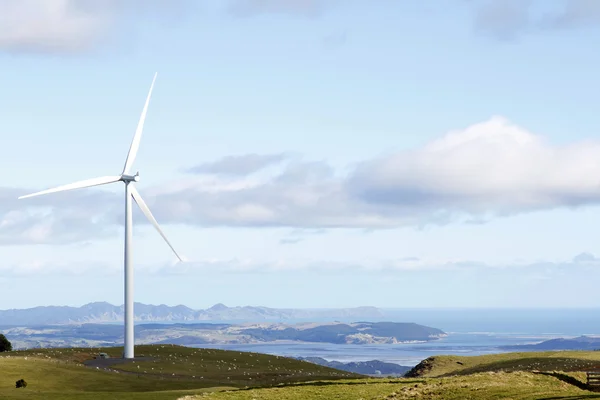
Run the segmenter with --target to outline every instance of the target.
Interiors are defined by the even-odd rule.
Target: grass
[[[119,370],[146,374],[151,373],[175,376],[191,376],[209,384],[222,383],[237,387],[262,386],[269,386],[284,383],[321,379],[357,377],[361,376],[289,358],[256,353],[210,349],[197,349],[165,345],[170,350],[166,352],[158,346],[140,346],[137,355],[149,357],[153,360],[132,363],[118,366]]]
[[[585,369],[600,365],[600,352],[569,351],[534,353],[511,353],[472,357],[444,356],[431,357],[421,364],[420,377],[393,379],[371,379],[292,359],[255,353],[191,348],[169,345],[136,346],[136,355],[146,357],[139,361],[111,365],[109,371],[85,365],[99,352],[105,352],[118,359],[122,348],[88,349],[50,349],[13,352],[0,354],[0,398],[42,400],[148,399],[153,400],[181,399],[216,400],[288,400],[295,399],[318,400],[332,399],[375,400],[429,399],[460,400],[466,399],[557,400],[600,399],[600,393],[585,391]],[[22,377],[29,383],[26,389],[15,389],[15,382]]]
[[[588,392],[554,377],[526,372],[490,372],[464,376],[437,378],[384,380],[362,380],[308,383],[297,385],[291,387],[230,391],[214,393],[206,393],[196,396],[182,397],[191,400],[290,400],[294,399],[313,400],[403,400],[407,399],[438,400],[466,400],[470,399],[485,400],[559,400],[600,399],[600,394]]]
[[[427,399],[461,400],[465,399],[552,400],[600,399],[600,393],[594,393],[586,390],[584,371],[589,368],[600,367],[600,352],[568,351],[570,352],[514,353],[470,357],[450,356],[431,357],[420,364],[420,376],[409,378],[390,380],[365,379],[361,380],[326,382],[311,382],[285,387],[205,393],[188,399],[221,400],[272,400],[303,399],[312,400],[339,399],[378,399],[382,400]]]
[[[72,363],[59,362],[52,360],[27,357],[0,358],[0,398],[15,399],[98,399],[107,398],[107,392],[111,392],[110,398],[121,399],[135,399],[140,398],[156,400],[169,399],[174,399],[188,393],[196,393],[199,388],[188,385],[188,391],[183,390],[179,385],[173,385],[163,381],[158,384],[155,379],[144,377],[137,378],[126,375],[96,370]],[[15,389],[15,382],[23,377],[29,385],[23,389]]]
[[[112,365],[106,370],[84,365],[100,352],[106,352],[112,357],[119,358],[123,348],[83,349],[38,349],[0,354],[0,398],[21,399],[106,399],[175,399],[185,395],[217,390],[269,386],[285,383],[310,380],[350,378],[360,376],[305,362],[277,356],[207,349],[199,349],[168,345],[136,346],[136,356],[150,357],[148,361]],[[28,382],[27,388],[15,389],[15,382],[22,378]]]
[[[413,370],[418,373],[408,376],[429,377],[437,377],[453,375],[462,375],[492,371],[582,371],[592,368],[600,368],[600,352],[590,351],[552,351],[550,352],[535,352],[509,353],[478,356],[434,356],[423,361]]]

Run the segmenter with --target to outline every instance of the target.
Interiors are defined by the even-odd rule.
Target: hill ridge
[[[134,306],[135,322],[171,322],[210,321],[235,321],[242,322],[303,320],[304,321],[364,319],[381,320],[384,316],[383,312],[378,308],[370,306],[365,306],[349,308],[299,309],[285,308],[275,308],[260,306],[242,306],[228,307],[222,303],[218,303],[207,309],[193,309],[184,305],[169,306],[164,304],[155,305],[136,302]],[[22,309],[14,309],[0,310],[0,325],[38,325],[123,322],[123,305],[118,306],[101,301],[84,304],[80,307],[66,306],[40,306]]]

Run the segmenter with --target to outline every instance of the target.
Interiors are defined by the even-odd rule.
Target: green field
[[[600,399],[600,394],[588,392],[553,377],[523,372],[505,373],[495,373],[491,372],[467,376],[447,378],[404,379],[390,381],[384,380],[365,380],[310,384],[305,384],[293,387],[245,390],[205,394],[188,398],[196,400],[289,400],[293,399],[312,400],[328,400],[332,399],[343,400],[394,400],[409,399],[438,400],[466,400],[470,399],[485,400],[557,400]]]
[[[453,375],[466,375],[480,372],[497,371],[584,371],[590,368],[600,368],[600,352],[591,351],[551,351],[547,352],[530,352],[497,354],[473,357],[455,356],[439,356],[431,357],[421,362],[413,371],[409,372],[409,376],[428,377],[439,377]],[[416,374],[410,374],[415,371],[419,372]]]
[[[148,361],[111,365],[109,370],[83,365],[101,351],[118,358],[123,348],[87,349],[40,349],[0,354],[0,399],[113,399],[176,399],[184,395],[229,388],[261,387],[293,382],[313,380],[350,378],[356,375],[288,358],[252,353],[190,348],[168,345],[136,346],[136,356],[148,357]],[[15,382],[22,377],[29,385],[23,389],[15,389]]]
[[[515,400],[559,400],[600,399],[600,394],[586,390],[584,370],[600,366],[600,352],[570,352],[514,353],[480,356],[476,357],[442,356],[432,357],[422,362],[413,377],[393,380],[381,379],[367,379],[299,384],[291,387],[230,391],[198,395],[189,399],[220,400],[274,400],[303,399],[317,400],[334,399],[342,400],[361,399],[385,400],[418,399],[462,400],[469,399],[494,400],[498,399]]]
[[[254,353],[190,348],[168,345],[137,346],[137,356],[145,357],[143,361],[120,363],[118,359],[122,348],[92,349],[48,349],[1,353],[0,358],[0,399],[67,399],[172,399],[236,400],[339,399],[367,400],[434,399],[455,400],[470,399],[557,400],[600,399],[600,393],[589,392],[585,386],[585,369],[600,367],[600,352],[575,352],[513,353],[472,357],[444,356],[431,357],[420,364],[411,378],[393,379],[369,379],[316,365],[287,358]],[[116,358],[94,362],[109,364],[114,361],[115,365],[88,365],[101,350]],[[25,389],[15,389],[15,382],[23,377],[29,384]]]

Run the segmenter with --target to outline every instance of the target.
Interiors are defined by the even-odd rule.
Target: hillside
[[[0,398],[55,399],[92,399],[115,398],[174,399],[186,393],[198,393],[207,389],[214,390],[225,387],[233,388],[273,386],[283,383],[349,378],[361,376],[298,360],[261,354],[187,348],[178,346],[162,345],[158,346],[137,346],[137,355],[145,359],[123,363],[121,359],[93,360],[98,352],[105,352],[114,357],[118,357],[123,348],[85,349],[52,349],[20,351],[0,354]],[[15,381],[22,378],[29,382],[26,389],[14,389]]]
[[[141,303],[134,303],[135,320],[141,322],[173,322],[218,321],[252,322],[265,321],[308,321],[337,320],[343,321],[354,320],[381,320],[384,312],[374,307],[362,307],[338,309],[279,309],[264,307],[245,306],[241,307],[228,307],[222,304],[217,304],[207,309],[195,310],[186,306],[149,305]],[[56,306],[43,306],[25,309],[0,310],[0,326],[25,326],[82,323],[106,323],[123,321],[123,306],[117,306],[104,302],[95,302],[78,307]]]
[[[405,377],[439,377],[489,372],[538,371],[561,371],[565,372],[578,371],[584,371],[591,368],[600,368],[600,352],[572,351],[555,351],[553,352],[530,352],[497,354],[480,356],[433,356],[422,361],[407,373]]]
[[[444,332],[438,329],[412,323],[378,322],[379,323],[361,322],[362,323],[344,324],[340,323],[309,325],[299,325],[287,327],[280,325],[243,329],[243,333],[261,341],[272,341],[281,340],[311,342],[320,342],[340,344],[391,344],[404,342],[425,341],[433,340],[446,336]]]
[[[559,338],[547,340],[536,344],[514,345],[501,346],[500,348],[506,350],[520,351],[525,350],[536,350],[540,351],[551,350],[596,350],[600,349],[600,337],[580,336],[581,337],[569,338]]]
[[[575,371],[600,363],[599,352],[569,352],[519,353],[473,357],[434,357],[427,360],[431,367],[427,374],[438,377],[420,377],[393,379],[371,379],[288,358],[251,353],[187,348],[167,345],[138,346],[138,353],[143,359],[124,363],[119,359],[94,360],[93,356],[100,351],[108,352],[112,356],[119,356],[122,348],[90,349],[53,349],[12,352],[0,354],[0,398],[42,400],[139,399],[160,400],[191,399],[214,400],[320,400],[331,399],[346,400],[367,399],[398,400],[415,398],[449,400],[475,399],[482,400],[511,399],[528,400],[539,399],[570,400],[600,397],[584,389],[584,374],[580,372],[539,372],[544,370]],[[29,382],[26,389],[16,389],[13,382],[22,378]]]
[[[406,400],[410,399],[433,400],[569,400],[598,399],[598,394],[591,393],[553,377],[530,373],[519,372],[515,373],[487,373],[461,377],[428,379],[398,379],[394,380],[378,379],[309,383],[277,388],[217,392],[194,396],[182,396],[180,400],[328,400],[356,400],[360,399],[387,400]]]
[[[182,324],[145,324],[137,325],[135,330],[136,344],[173,344],[195,346],[206,344],[238,344],[261,343],[280,340],[303,342],[367,344],[380,343],[395,343],[417,341],[421,342],[435,340],[447,334],[438,329],[410,323],[364,323],[351,324],[335,323],[310,323],[294,324],[270,323],[233,325],[229,324],[196,323]],[[123,329],[121,325],[111,324],[70,324],[27,327],[11,327],[0,329],[11,341],[16,349],[56,347],[96,347],[120,345],[123,341]]]
[[[600,367],[600,352],[546,352],[544,353],[515,353],[469,357],[442,356],[430,357],[417,366],[409,373],[410,377],[399,379],[361,380],[309,383],[300,384],[289,387],[243,391],[210,393],[202,396],[190,396],[185,399],[224,400],[244,400],[259,399],[263,400],[292,399],[318,400],[333,399],[344,400],[361,399],[402,400],[415,398],[429,400],[462,400],[466,399],[489,400],[507,399],[532,400],[579,400],[600,398],[600,394],[591,392],[586,387],[584,370],[593,367]]]

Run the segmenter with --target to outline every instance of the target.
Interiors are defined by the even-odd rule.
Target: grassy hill
[[[466,376],[438,378],[387,380],[362,380],[310,383],[300,384],[292,387],[230,391],[191,396],[183,396],[182,399],[192,400],[290,400],[294,399],[311,400],[359,400],[406,400],[410,399],[431,400],[567,400],[600,399],[600,394],[588,392],[554,377],[524,372],[502,373],[489,372]]]
[[[514,371],[584,371],[590,368],[600,368],[600,352],[592,351],[554,351],[550,352],[531,352],[498,354],[479,356],[438,356],[430,357],[424,360],[407,373],[407,377],[439,377],[455,375],[465,375],[492,371],[496,372],[501,371],[509,372]]]
[[[251,387],[266,387],[284,383],[349,378],[361,376],[293,359],[254,353],[190,348],[171,345],[136,346],[136,356],[144,357],[144,361],[117,363],[123,348],[85,349],[38,349],[0,354],[0,398],[17,399],[128,399],[175,399],[186,394],[195,394],[205,391]],[[105,352],[116,359],[92,360],[99,352]],[[23,377],[28,384],[27,388],[15,389],[15,382]]]
[[[52,400],[139,399],[162,400],[189,399],[218,400],[274,400],[377,399],[381,400],[422,399],[462,400],[467,399],[557,400],[600,399],[600,394],[585,390],[585,369],[600,366],[600,352],[570,351],[566,352],[514,353],[473,357],[439,356],[428,358],[411,371],[414,377],[399,379],[370,379],[294,359],[244,352],[188,348],[171,345],[137,346],[137,355],[144,359],[127,362],[118,359],[122,348],[92,349],[48,349],[1,353],[0,358],[0,398],[15,399]],[[22,378],[29,382],[26,389],[15,389],[15,382]],[[100,350],[114,357],[104,360],[93,360]]]
[[[309,382],[281,388],[258,389],[212,393],[206,393],[201,396],[188,397],[188,399],[219,400],[247,400],[306,399],[314,400],[337,399],[375,399],[386,400],[417,399],[463,400],[467,399],[488,400],[496,399],[527,400],[567,400],[600,399],[600,394],[586,390],[584,370],[595,367],[600,368],[600,352],[568,351],[570,352],[514,353],[472,357],[446,356],[430,357],[414,368],[410,378],[388,380],[374,379],[348,380],[331,382]]]

